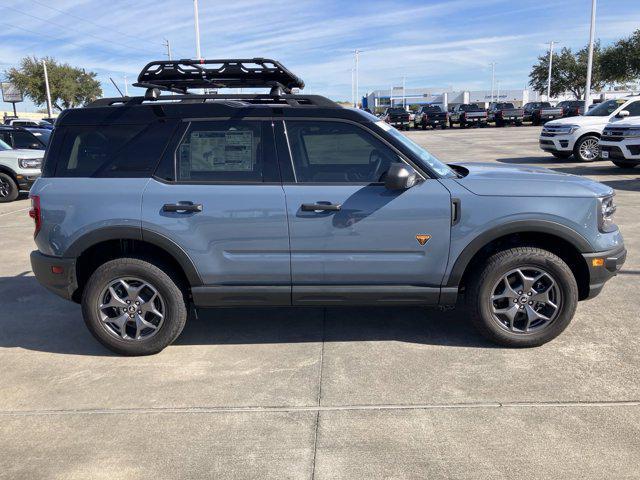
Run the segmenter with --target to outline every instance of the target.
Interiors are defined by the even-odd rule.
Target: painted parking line
[[[9,212],[1,213],[0,212],[0,216],[4,216],[16,213],[25,211],[30,210],[31,207],[27,207],[25,208]]]

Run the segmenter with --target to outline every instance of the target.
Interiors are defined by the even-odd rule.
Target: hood
[[[18,158],[44,158],[44,150],[20,149],[12,149],[10,150],[4,150],[0,151],[0,158],[9,158],[13,159]]]
[[[461,185],[477,195],[485,196],[538,197],[596,197],[608,195],[613,193],[613,189],[605,185],[583,177],[556,172],[545,168],[524,166],[497,165],[493,163],[461,163],[456,164],[468,170],[468,175],[455,180]]]
[[[570,117],[562,118],[550,121],[545,123],[545,126],[577,125],[583,126],[596,125],[606,125],[609,121],[609,117],[595,116],[576,116]]]

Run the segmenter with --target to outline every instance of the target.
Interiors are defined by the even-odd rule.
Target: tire
[[[466,123],[464,121],[460,121],[459,123],[459,127],[462,129],[466,128]]]
[[[13,178],[9,175],[0,171],[0,203],[6,203],[11,202],[16,200],[19,194],[19,189],[17,184]]]
[[[447,127],[446,123],[442,123],[441,125],[441,129],[443,130],[447,128]]]
[[[615,160],[611,160],[613,164],[620,168],[628,169],[636,167],[639,163],[631,161]]]
[[[452,128],[454,127],[454,125],[453,121],[450,120],[449,123],[449,127]]]
[[[570,152],[565,152],[553,151],[551,152],[553,156],[559,159],[568,159],[574,153]]]
[[[546,343],[558,336],[570,323],[574,315],[578,300],[578,287],[571,270],[563,260],[550,252],[539,248],[529,247],[519,247],[498,252],[491,256],[468,283],[466,301],[473,323],[482,335],[493,342],[506,347],[535,347]],[[553,309],[547,304],[541,311],[551,320],[538,319],[528,324],[529,312],[534,316],[540,314],[533,309],[542,308],[535,301],[532,308],[530,300],[542,295],[535,288],[539,282],[534,283],[529,292],[537,291],[535,295],[529,297],[526,290],[520,290],[515,286],[522,277],[516,273],[506,276],[518,268],[532,278],[539,272],[545,272],[547,276],[542,278],[545,285],[550,284],[548,292],[553,291],[557,308]],[[500,293],[498,289],[504,285],[504,277],[516,282],[507,293]],[[515,319],[510,322],[505,314],[492,311],[497,307],[506,311],[515,310]],[[512,291],[516,298],[503,297]],[[551,294],[547,292],[547,301]],[[497,301],[493,297],[501,297]],[[544,285],[538,289],[545,289]],[[506,299],[506,303],[499,303]],[[536,322],[543,322],[537,326]]]
[[[598,145],[599,139],[594,135],[585,135],[578,140],[574,146],[573,153],[575,159],[584,162],[591,162],[600,158],[600,148]]]
[[[187,317],[187,310],[183,292],[173,280],[172,276],[157,266],[145,260],[137,258],[119,258],[107,262],[96,269],[85,286],[82,298],[82,310],[85,323],[96,339],[103,345],[114,352],[122,355],[131,356],[151,355],[160,352],[177,338],[184,328]],[[142,316],[146,316],[147,324],[158,324],[156,329],[146,328],[140,331],[140,338],[133,339],[130,335],[138,338],[137,317],[136,312],[121,313],[130,307],[143,309],[145,304],[162,315],[161,319],[146,309]],[[148,287],[130,297],[140,299],[142,306],[126,305],[123,299],[127,297],[129,291],[124,289],[125,284],[135,289],[140,287],[138,280],[146,283]],[[125,335],[119,334],[117,324],[103,321],[102,317],[111,317],[116,321],[124,317]],[[151,299],[154,291],[157,295],[156,300]],[[118,304],[117,308],[110,308],[110,304]],[[129,320],[129,315],[134,315],[135,320]],[[118,292],[117,297],[108,292]],[[100,310],[100,304],[108,306]]]
[[[519,127],[523,125],[523,122],[521,121],[516,121],[515,124],[515,126]]]
[[[422,130],[426,130],[427,128],[426,122],[422,121],[421,124],[421,126]]]
[[[504,127],[505,125],[506,124],[502,121],[496,120],[495,125],[497,127]]]

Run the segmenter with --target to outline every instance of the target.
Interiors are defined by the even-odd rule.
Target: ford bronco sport
[[[446,165],[392,127],[364,111],[344,108],[321,96],[290,94],[292,88],[303,88],[304,83],[276,61],[255,58],[246,60],[158,61],[145,66],[136,85],[147,88],[145,96],[102,99],[85,108],[67,110],[60,116],[44,161],[43,174],[31,190],[36,245],[30,260],[37,279],[52,292],[81,304],[85,323],[100,343],[121,354],[138,355],[157,353],[176,339],[186,323],[189,307],[348,305],[453,305],[464,297],[472,320],[483,334],[502,345],[520,347],[540,345],[559,335],[572,320],[578,301],[595,296],[624,263],[626,251],[614,220],[613,189],[587,179],[532,167],[501,167],[491,164]],[[269,94],[189,94],[189,88],[268,87]],[[162,89],[179,95],[160,95]]]

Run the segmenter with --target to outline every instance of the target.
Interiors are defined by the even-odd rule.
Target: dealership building
[[[521,106],[528,102],[539,101],[547,101],[546,95],[541,95],[537,92],[525,89],[519,90],[506,90],[496,89],[492,94],[491,90],[455,90],[451,88],[410,88],[394,87],[388,89],[376,90],[365,95],[362,99],[362,106],[372,110],[385,108],[391,106],[418,106],[428,104],[437,104],[447,109],[451,106],[472,103],[487,107],[491,101],[500,102],[509,102],[517,106]],[[634,92],[624,90],[608,90],[592,94],[592,100],[596,102],[629,95]],[[571,100],[573,96],[564,96],[550,99],[552,104],[562,100]]]

